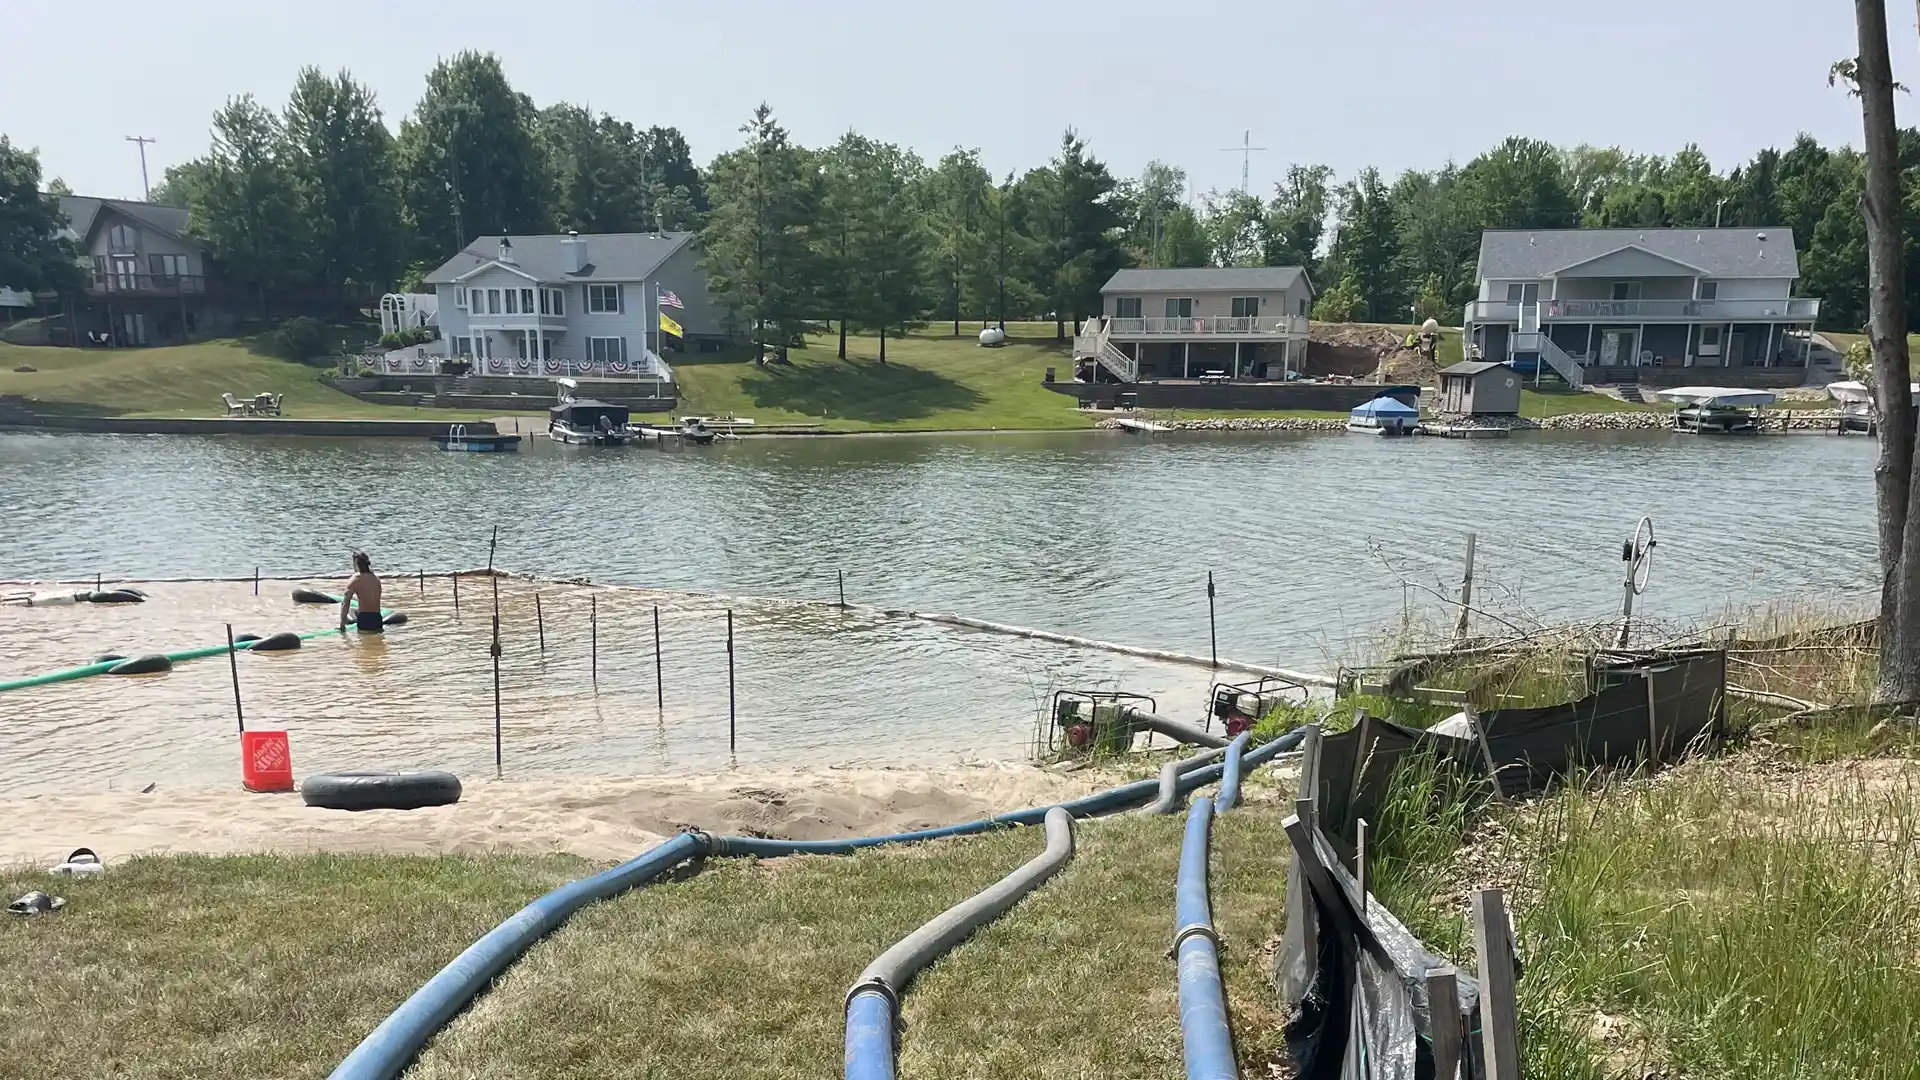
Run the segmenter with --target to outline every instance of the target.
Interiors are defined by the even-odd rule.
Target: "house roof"
[[[1463,361],[1439,370],[1438,374],[1443,375],[1476,376],[1486,371],[1506,366],[1502,362],[1484,361]]]
[[[60,205],[75,234],[83,239],[88,237],[103,208],[110,208],[146,226],[183,240],[192,240],[187,235],[190,216],[188,208],[140,201],[81,196],[60,196]]]
[[[563,234],[510,236],[514,268],[541,281],[640,281],[649,279],[660,265],[695,238],[692,232],[658,233],[579,234],[587,248],[587,265],[579,274],[565,272]],[[426,284],[451,284],[470,272],[498,260],[500,235],[480,236],[424,278]]]
[[[1284,291],[1306,276],[1304,268],[1297,266],[1257,267],[1133,268],[1118,270],[1102,288],[1101,292],[1199,292],[1240,290],[1253,291]]]
[[[1484,230],[1478,259],[1481,280],[1547,278],[1608,255],[1633,248],[1717,278],[1797,278],[1799,273],[1792,229],[1780,227],[1525,230]]]

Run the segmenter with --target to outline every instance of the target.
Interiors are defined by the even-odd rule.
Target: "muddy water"
[[[502,757],[507,776],[592,775],[714,769],[728,765],[918,764],[1024,755],[1039,701],[1052,687],[1119,684],[1195,706],[1204,696],[1208,673],[854,611],[752,602],[734,603],[736,754],[730,755],[725,602],[679,595],[553,586],[535,586],[504,580],[500,590]],[[491,775],[494,767],[490,592],[486,581],[465,579],[457,613],[447,579],[433,579],[423,594],[414,580],[389,581],[388,606],[409,613],[410,622],[383,635],[317,636],[295,652],[237,656],[241,706],[249,726],[288,730],[298,773],[345,768],[440,767],[468,776]],[[229,665],[218,655],[148,677],[100,676],[0,694],[0,790],[12,793],[221,786],[238,780],[237,726]],[[311,631],[332,625],[334,608],[294,605],[287,582],[268,582],[256,598],[246,584],[154,584],[146,605],[0,608],[0,676],[57,670],[108,652],[130,655],[220,643],[230,622],[237,632]],[[660,604],[662,702],[656,691],[652,612]]]
[[[485,564],[491,527],[500,524],[499,563],[516,569],[662,588],[666,708],[653,706],[650,596],[603,594],[599,693],[588,676],[585,592],[548,588],[549,652],[537,651],[529,596],[513,585],[503,593],[505,754],[509,774],[707,769],[727,759],[724,605],[681,593],[831,599],[841,570],[851,599],[884,607],[939,611],[1204,654],[1211,643],[1205,577],[1214,572],[1220,654],[1322,671],[1409,608],[1440,616],[1420,587],[1453,588],[1465,532],[1479,532],[1478,596],[1489,608],[1566,619],[1618,611],[1620,541],[1643,513],[1656,518],[1660,545],[1642,612],[1679,619],[1745,602],[1798,597],[1857,604],[1874,586],[1870,440],[1824,437],[1721,440],[1659,434],[1541,434],[1496,442],[1276,436],[1136,438],[1087,432],[1077,435],[748,441],[696,451],[594,451],[539,443],[512,457],[449,455],[415,442],[0,435],[0,577],[222,575],[343,567],[347,549],[364,546],[383,569]],[[1175,715],[1197,716],[1207,681],[1202,673],[905,620],[737,601],[739,760],[813,763],[919,761],[1021,753],[1045,689],[1101,683],[1162,694]],[[382,642],[319,639],[294,656],[240,658],[248,714],[292,729],[297,768],[441,765],[490,771],[492,708],[485,621],[470,601],[456,618],[443,580],[424,597],[396,582],[393,601],[419,618]],[[96,680],[0,695],[0,785],[91,790],[122,784],[231,782],[232,704],[223,664],[200,661],[155,680]],[[0,678],[68,666],[96,653],[213,644],[226,620],[255,631],[325,626],[330,613],[292,608],[282,584],[256,602],[247,588],[166,587],[139,609],[0,610]]]

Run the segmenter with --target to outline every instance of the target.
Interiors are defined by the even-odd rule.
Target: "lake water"
[[[538,652],[530,584],[503,585],[505,754],[511,775],[711,768],[726,762],[725,609],[736,611],[738,761],[896,762],[1018,755],[1029,745],[1038,699],[1054,688],[1101,684],[1158,693],[1166,713],[1198,716],[1208,672],[856,612],[754,601],[751,597],[832,600],[842,571],[851,602],[935,611],[1203,654],[1210,648],[1206,576],[1214,574],[1220,655],[1326,671],[1410,607],[1447,617],[1417,586],[1456,588],[1466,532],[1478,532],[1477,599],[1496,611],[1570,620],[1618,611],[1621,543],[1643,514],[1655,518],[1660,543],[1641,612],[1682,620],[1745,603],[1807,597],[1824,604],[1867,604],[1875,581],[1870,440],[1812,436],[1725,440],[1654,433],[1538,434],[1497,441],[1383,440],[1354,436],[1061,435],[747,440],[706,449],[598,451],[537,443],[518,456],[447,455],[422,442],[0,435],[0,578],[149,577],[331,572],[357,546],[388,572],[484,565],[493,525],[501,527],[497,564],[517,571],[643,586],[648,593],[540,586],[550,648]],[[241,680],[260,717],[293,730],[298,767],[493,766],[485,582],[467,580],[458,617],[444,580],[388,585],[415,623],[378,643],[321,639],[292,657],[244,657]],[[190,663],[162,679],[86,681],[0,695],[0,786],[29,790],[230,782],[232,694],[219,661]],[[0,609],[0,678],[73,665],[100,653],[182,648],[219,641],[224,621],[261,632],[325,626],[331,612],[293,608],[284,585],[158,587],[153,603],[131,608]],[[650,618],[662,606],[666,705],[655,706]],[[587,671],[588,603],[600,612],[600,686]]]

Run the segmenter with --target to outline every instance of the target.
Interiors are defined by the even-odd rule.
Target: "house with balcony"
[[[1136,268],[1119,270],[1102,288],[1102,314],[1089,319],[1075,340],[1076,379],[1128,383],[1182,380],[1231,381],[1268,380],[1283,381],[1305,361],[1313,287],[1303,267]]]
[[[128,347],[174,343],[228,328],[251,302],[249,297],[226,295],[217,285],[209,288],[209,248],[190,234],[187,208],[138,201],[62,195],[59,202],[68,222],[66,235],[78,246],[86,269],[83,295],[73,298],[67,312],[74,343]]]
[[[660,358],[663,337],[668,348],[714,349],[726,340],[719,313],[708,294],[692,232],[583,234],[490,236],[477,239],[425,277],[425,287],[437,294],[437,318],[446,355],[471,359],[475,373],[498,375],[671,378],[670,368]]]
[[[1795,239],[1786,227],[1491,230],[1483,232],[1477,270],[1477,297],[1464,309],[1465,338],[1480,359],[1509,363],[1524,374],[1555,374],[1574,387],[1587,382],[1702,382],[1765,385],[1796,385],[1804,376],[1820,300],[1793,295],[1798,273]]]

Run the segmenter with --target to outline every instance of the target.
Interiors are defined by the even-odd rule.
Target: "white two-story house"
[[[1805,365],[1820,301],[1792,295],[1799,268],[1790,228],[1727,228],[1490,230],[1483,233],[1479,255],[1477,299],[1467,305],[1463,323],[1468,340],[1485,360],[1509,362],[1524,372],[1557,371],[1569,382],[1634,380],[1648,368],[1762,368]]]
[[[442,341],[449,355],[472,358],[478,371],[507,374],[670,374],[659,358],[662,314],[681,328],[681,340],[666,335],[667,347],[709,350],[724,341],[723,328],[706,286],[691,232],[536,235],[478,238],[426,277],[425,284],[436,292]]]
[[[1303,267],[1206,268],[1122,269],[1102,287],[1103,315],[1089,321],[1075,341],[1075,354],[1089,379],[1104,369],[1106,378],[1128,383],[1200,378],[1281,380],[1304,363],[1314,290]]]

